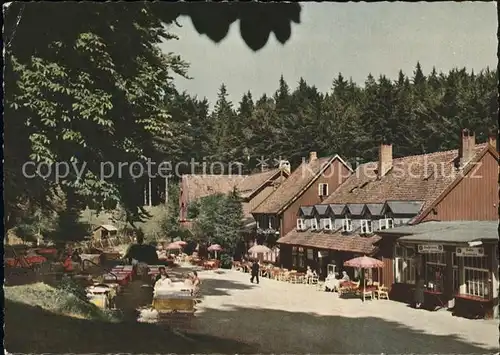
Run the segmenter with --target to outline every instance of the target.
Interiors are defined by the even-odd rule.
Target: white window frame
[[[297,221],[297,230],[302,231],[307,229],[307,227],[304,219],[302,218],[298,218]]]
[[[415,260],[414,261],[415,249],[412,247],[407,247],[396,245],[394,252],[394,275],[395,283],[410,284],[415,284],[416,280],[416,274],[417,266]],[[396,251],[400,249],[401,253],[399,255]],[[401,263],[401,270],[399,267]],[[409,252],[410,249],[413,252]]]
[[[319,183],[318,186],[318,195],[321,197],[326,197],[328,196],[329,188],[328,184],[326,183]],[[322,193],[325,191],[323,190],[326,190],[326,194]]]
[[[347,218],[345,218],[341,220],[342,230],[344,232],[352,232],[353,228],[352,227],[352,220]]]
[[[394,220],[391,218],[383,218],[385,219],[381,219],[378,221],[379,226],[378,230],[382,230],[387,229],[394,228]]]
[[[488,267],[487,256],[483,256],[481,257],[462,257],[464,264],[463,270],[465,283],[464,294],[477,297],[488,299],[490,296],[489,284],[490,274]],[[466,260],[471,260],[475,261],[472,266],[465,266]]]
[[[310,220],[309,218],[309,223],[311,230],[319,230],[318,222],[316,218],[311,218]]]
[[[276,223],[274,223],[275,217],[273,216],[269,216],[268,219],[268,227],[269,229],[273,229],[273,225]]]
[[[332,230],[332,222],[331,218],[322,218],[320,221],[320,228],[324,230]]]
[[[369,234],[373,233],[373,225],[371,220],[368,220],[364,219],[366,220],[361,220],[361,233],[364,234]]]

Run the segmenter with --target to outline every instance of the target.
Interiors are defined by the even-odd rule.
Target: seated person
[[[167,273],[165,267],[160,267],[159,269],[159,273],[156,278],[155,284],[154,286],[155,290],[159,288],[162,288],[166,286],[172,286],[172,282]]]
[[[344,282],[350,282],[350,278],[346,271],[342,271],[342,276],[341,281]]]
[[[325,281],[325,290],[328,291],[335,291],[338,289],[340,281],[336,279],[336,274],[335,274],[332,272],[330,272],[326,278]]]
[[[191,275],[187,274],[189,275],[185,275],[184,285],[189,286],[193,286],[193,280],[191,276]]]
[[[192,278],[191,277],[192,283],[192,285],[195,287],[199,287],[201,283],[201,280],[200,280],[196,271],[193,271]]]

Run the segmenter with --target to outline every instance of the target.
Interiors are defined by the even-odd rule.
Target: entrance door
[[[330,275],[328,274],[333,273],[333,275],[335,275],[336,269],[336,265],[334,264],[328,264],[327,267],[327,275]]]

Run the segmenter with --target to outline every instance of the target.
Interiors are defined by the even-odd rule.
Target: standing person
[[[252,284],[254,280],[255,279],[256,279],[256,283],[259,284],[259,268],[260,268],[258,260],[254,260],[254,261],[251,267],[251,278],[250,280]]]
[[[421,277],[420,272],[417,271],[416,275],[415,292],[414,296],[415,300],[415,308],[419,309],[422,305],[424,302],[424,284],[425,282],[423,278]]]

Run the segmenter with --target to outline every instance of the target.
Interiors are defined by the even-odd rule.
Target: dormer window
[[[352,221],[350,219],[346,218],[344,219],[342,219],[342,232],[351,232],[353,230],[352,227]]]
[[[387,218],[379,220],[379,230],[389,229],[394,227],[394,220],[390,218]]]
[[[297,230],[302,231],[306,230],[307,229],[306,224],[304,219],[300,218],[298,219],[297,220]]]
[[[323,230],[332,230],[332,222],[330,218],[322,218],[320,222],[320,228]]]
[[[328,184],[324,183],[320,183],[318,186],[318,195],[321,197],[327,197],[328,195]]]
[[[372,221],[370,220],[361,220],[361,233],[364,234],[369,234],[373,232],[372,223]]]
[[[309,223],[310,223],[311,230],[318,230],[318,222],[315,218],[311,218],[313,219],[310,219]]]

